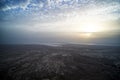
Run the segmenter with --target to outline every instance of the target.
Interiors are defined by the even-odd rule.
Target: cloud
[[[1,0],[0,3],[1,7],[0,5],[0,10],[6,11],[9,10],[18,8],[22,8],[24,11],[30,3],[31,0],[9,0],[11,1],[7,0]]]
[[[24,11],[27,7],[27,10],[30,10],[31,12],[31,8],[33,11],[33,8],[37,8],[39,9],[35,9],[39,11],[40,9],[44,9],[45,11],[45,9],[49,10],[60,9],[62,10],[67,9],[72,9],[79,8],[77,9],[84,8],[96,7],[94,6],[99,7],[100,5],[104,6],[108,4],[115,5],[117,5],[113,3],[117,3],[120,4],[119,0],[1,0],[0,3],[0,9],[4,11],[18,8],[22,8]],[[27,6],[29,5],[30,7]]]

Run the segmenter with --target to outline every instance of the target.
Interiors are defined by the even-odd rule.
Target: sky
[[[0,0],[0,44],[31,44],[52,43],[78,43],[83,44],[81,43],[98,44],[119,45],[120,35],[120,0]]]

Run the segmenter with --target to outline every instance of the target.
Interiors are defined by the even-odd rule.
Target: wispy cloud
[[[24,11],[30,3],[30,0],[9,0],[11,1],[7,0],[1,0],[0,3],[1,6],[0,7],[1,10],[5,11],[18,8],[22,8]]]

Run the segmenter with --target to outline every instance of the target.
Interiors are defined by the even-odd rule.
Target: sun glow
[[[89,33],[94,32],[102,32],[107,30],[111,30],[108,28],[107,29],[108,25],[102,16],[95,14],[94,16],[92,15],[86,15],[82,14],[84,15],[79,15],[75,17],[71,17],[67,19],[67,21],[62,22],[66,24],[67,25],[64,25],[62,23],[61,27],[62,25],[64,26],[68,26],[70,27],[65,30],[70,31],[73,32],[71,31],[76,32],[84,32],[82,33],[87,32]]]
[[[84,33],[84,34],[87,38],[92,36],[92,33]]]
[[[103,29],[101,29],[100,26],[96,25],[86,24],[82,26],[81,29],[82,32],[99,32]]]
[[[79,33],[72,33],[71,35],[75,37],[76,39],[76,37],[79,38],[83,39],[95,37],[94,36],[93,34],[95,33],[89,32],[81,32]],[[69,35],[70,35],[70,34],[69,33]]]
[[[91,38],[92,37],[92,33],[88,32],[84,32],[86,33],[82,33],[81,32],[80,37],[85,38]]]
[[[100,32],[105,30],[105,24],[104,23],[99,20],[101,19],[96,18],[98,19],[94,18],[96,19],[86,18],[88,20],[86,20],[79,24],[80,27],[79,28],[81,32],[85,32],[89,33],[94,32]]]

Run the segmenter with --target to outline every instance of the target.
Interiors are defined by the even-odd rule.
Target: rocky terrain
[[[86,45],[76,45],[70,44],[68,45],[55,46],[41,45],[1,45],[0,48],[0,80],[119,80],[120,78],[120,47],[110,46],[106,46]]]

